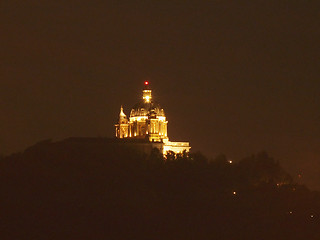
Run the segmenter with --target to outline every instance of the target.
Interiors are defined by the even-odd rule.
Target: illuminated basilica
[[[118,123],[115,125],[116,131],[116,138],[127,139],[144,139],[151,143],[162,143],[160,149],[165,155],[168,151],[172,151],[176,153],[181,153],[184,151],[189,151],[191,147],[189,146],[189,142],[171,142],[168,137],[167,130],[167,126],[168,122],[165,115],[164,110],[160,106],[160,105],[154,102],[152,96],[152,91],[149,87],[149,83],[145,81],[145,87],[142,93],[142,98],[140,102],[134,105],[131,110],[129,120],[123,110],[123,107],[121,106]]]

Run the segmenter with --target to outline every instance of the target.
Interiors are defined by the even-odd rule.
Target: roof
[[[165,116],[165,114],[163,108],[161,108],[160,104],[153,102],[148,103],[143,101],[140,101],[140,102],[134,105],[130,113],[130,117],[139,116],[147,116],[151,114],[152,113],[156,114],[158,116]]]

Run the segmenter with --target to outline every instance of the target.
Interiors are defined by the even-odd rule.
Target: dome
[[[161,116],[165,117],[164,111],[158,103],[150,102],[144,102],[142,101],[134,105],[130,113],[130,117],[147,116],[149,116],[151,113],[156,115],[157,116]]]

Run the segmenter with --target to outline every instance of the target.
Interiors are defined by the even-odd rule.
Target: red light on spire
[[[145,85],[149,85],[149,82],[147,81],[144,82]]]

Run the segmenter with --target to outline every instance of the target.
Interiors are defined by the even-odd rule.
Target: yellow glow
[[[152,94],[151,90],[143,90],[143,100],[148,103],[151,101],[152,95]]]
[[[131,123],[135,121],[144,121],[148,119],[148,117],[146,116],[140,116],[138,117],[130,117],[130,121]]]
[[[132,109],[130,114],[129,121],[128,120],[121,105],[119,120],[119,123],[115,125],[116,129],[116,137],[121,138],[131,138],[135,137],[140,138],[148,138],[150,142],[162,142],[161,149],[165,155],[168,151],[172,151],[176,153],[181,153],[184,151],[189,152],[190,149],[189,142],[173,142],[169,141],[167,131],[167,126],[168,122],[165,117],[163,109],[158,109],[158,111],[150,117],[149,105],[148,107],[141,106],[137,109]],[[152,91],[149,89],[144,89],[142,98],[143,98],[144,103],[152,103]]]
[[[157,116],[157,120],[158,119],[161,121],[166,121],[166,117],[161,116]]]

